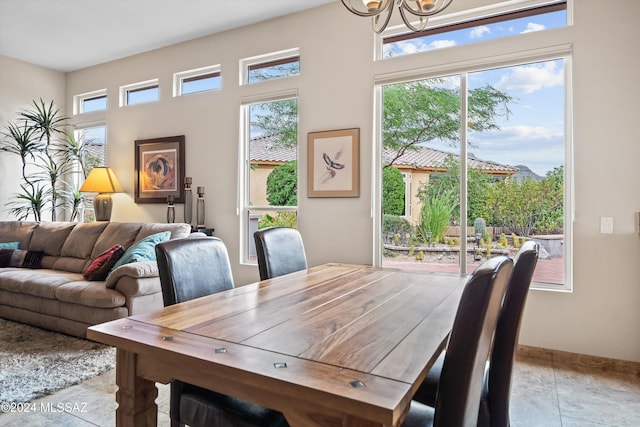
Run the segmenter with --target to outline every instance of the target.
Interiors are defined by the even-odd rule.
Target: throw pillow
[[[84,279],[91,281],[101,281],[105,280],[108,274],[115,264],[124,254],[126,250],[119,244],[118,243],[94,259],[91,263],[85,270],[83,274]]]
[[[20,267],[36,269],[41,267],[41,262],[44,255],[44,251],[31,251],[16,249],[0,249],[0,267]]]
[[[0,242],[0,249],[19,249],[20,242]]]
[[[126,251],[122,257],[116,262],[111,271],[112,271],[122,265],[134,262],[149,261],[155,261],[156,259],[155,248],[156,244],[169,240],[171,233],[170,231],[165,231],[148,236],[145,238],[136,242],[130,247]]]

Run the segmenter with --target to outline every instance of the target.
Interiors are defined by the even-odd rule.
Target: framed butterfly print
[[[359,197],[359,127],[349,129],[314,132],[308,133],[308,197]]]
[[[135,141],[135,203],[167,203],[167,196],[173,196],[174,203],[184,203],[184,191],[183,187],[185,171],[185,135],[167,137]]]

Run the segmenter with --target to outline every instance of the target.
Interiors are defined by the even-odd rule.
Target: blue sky
[[[470,89],[488,84],[512,96],[515,100],[509,107],[512,113],[508,119],[498,119],[500,130],[480,133],[469,133],[469,140],[475,146],[467,148],[469,152],[484,160],[490,160],[509,165],[526,165],[536,173],[543,176],[549,171],[564,164],[564,103],[564,65],[562,60],[553,60],[544,62],[520,65],[468,74],[468,84]],[[477,43],[534,31],[541,31],[566,25],[566,13],[561,11],[504,22],[480,26],[387,45],[386,56],[397,56],[464,44]],[[451,147],[441,143],[429,142],[428,146],[446,151],[455,151]],[[453,77],[446,79],[449,85],[457,84],[458,78]]]

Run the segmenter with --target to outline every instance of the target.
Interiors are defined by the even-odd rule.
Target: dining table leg
[[[144,427],[157,426],[157,406],[155,402],[158,394],[155,382],[136,376],[136,354],[125,350],[117,349],[116,358],[116,382],[118,389],[116,393],[116,399],[118,406],[116,413],[116,427]]]

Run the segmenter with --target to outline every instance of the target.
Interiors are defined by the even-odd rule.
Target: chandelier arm
[[[344,6],[352,13],[358,16],[365,17],[374,17],[381,14],[387,10],[392,8],[394,4],[394,0],[382,0],[382,6],[376,10],[371,12],[365,12],[353,7],[350,0],[341,0]]]
[[[375,33],[379,34],[383,32],[386,28],[390,20],[390,18],[392,14],[393,8],[391,7],[390,6],[386,12],[386,16],[383,19],[383,23],[384,24],[380,25],[378,23],[381,19],[381,14],[385,12],[382,12],[372,18],[372,28],[374,32]]]
[[[428,22],[428,18],[423,16],[419,16],[420,21],[418,26],[414,26],[411,22],[411,21],[407,16],[405,10],[402,6],[399,6],[400,13],[403,21],[408,28],[412,31],[416,32],[423,31],[426,27]]]
[[[425,11],[417,10],[413,8],[408,5],[409,0],[403,0],[401,3],[400,8],[404,9],[413,15],[420,17],[429,17],[440,13],[450,6],[453,0],[445,0],[442,6],[429,11]]]

